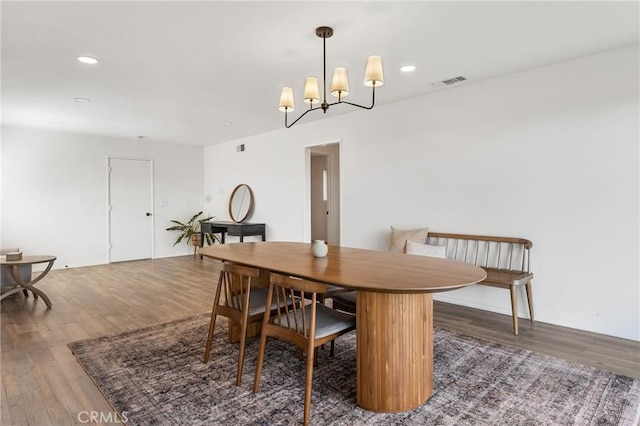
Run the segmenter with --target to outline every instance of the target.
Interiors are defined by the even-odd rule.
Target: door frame
[[[313,144],[305,146],[304,191],[304,203],[303,210],[304,214],[303,227],[303,237],[304,241],[311,241],[311,153],[314,148],[319,148],[331,145],[337,145],[337,167],[333,167],[332,154],[327,152],[327,170],[329,183],[328,188],[328,199],[327,208],[329,215],[327,226],[327,232],[329,236],[334,232],[334,237],[338,239],[337,244],[341,244],[342,238],[342,186],[341,182],[342,160],[342,149],[341,140],[335,140],[333,141]],[[337,243],[330,238],[331,244]]]
[[[149,179],[150,183],[151,217],[151,259],[155,259],[155,231],[155,215],[154,208],[155,204],[154,197],[154,162],[152,158],[136,157],[112,155],[108,155],[106,159],[106,190],[107,232],[107,247],[106,245],[108,263],[112,263],[111,258],[111,233],[112,229],[111,218],[111,200],[110,159],[122,160],[149,161],[150,169],[150,174]]]

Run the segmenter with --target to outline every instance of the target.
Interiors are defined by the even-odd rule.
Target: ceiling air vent
[[[461,82],[466,80],[466,78],[462,76],[458,76],[441,82],[445,85],[450,85]]]
[[[431,84],[432,87],[441,87],[448,86],[461,82],[468,80],[464,77],[462,76],[458,76],[456,77],[445,80],[432,83]]]

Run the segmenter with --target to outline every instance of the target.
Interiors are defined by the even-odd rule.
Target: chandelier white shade
[[[366,67],[364,84],[368,87],[379,87],[383,85],[383,77],[382,60],[381,56],[377,55],[373,55],[368,58]]]
[[[316,104],[320,102],[319,86],[317,78],[313,77],[308,77],[306,80],[305,85],[303,101],[308,104]]]
[[[331,95],[335,97],[340,98],[344,97],[348,95],[348,83],[347,72],[346,68],[342,67],[337,67],[334,71],[331,88]]]
[[[282,112],[293,111],[294,109],[294,104],[293,91],[291,87],[283,87],[281,93],[279,110]]]
[[[327,92],[326,71],[326,39],[333,35],[333,29],[325,26],[316,28],[316,35],[323,39],[323,88],[322,99],[320,95],[320,87],[317,77],[307,77],[305,82],[303,98],[304,103],[309,104],[309,108],[289,125],[288,120],[288,113],[294,111],[294,100],[293,89],[288,86],[282,87],[279,106],[279,110],[285,114],[285,127],[289,128],[311,111],[321,110],[326,113],[330,106],[343,103],[365,109],[372,109],[375,104],[375,88],[383,85],[384,81],[383,75],[382,58],[378,55],[369,56],[366,63],[364,85],[372,88],[372,102],[370,106],[364,106],[342,100],[350,93],[346,68],[342,67],[335,68],[330,89],[331,95],[337,98],[337,102],[327,103],[326,96]]]

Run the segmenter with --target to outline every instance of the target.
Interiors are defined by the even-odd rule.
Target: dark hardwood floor
[[[207,259],[201,261],[190,256],[130,262],[71,269],[54,270],[38,285],[51,299],[54,308],[47,309],[42,301],[16,294],[2,301],[0,308],[1,402],[0,425],[50,425],[85,424],[91,412],[107,414],[113,410],[77,362],[66,345],[73,341],[116,333],[181,318],[210,310],[218,271],[217,263]],[[521,320],[519,337],[511,333],[511,317],[454,305],[435,302],[434,325],[477,337],[520,347],[635,377],[640,379],[640,343],[546,324]]]

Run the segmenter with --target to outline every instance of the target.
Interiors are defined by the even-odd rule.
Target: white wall
[[[107,156],[153,159],[154,169],[154,258],[192,253],[192,248],[186,244],[172,247],[176,234],[165,231],[171,219],[186,220],[203,207],[203,171],[202,148],[170,144],[160,144],[135,140],[122,140],[73,134],[3,127],[1,148],[2,202],[1,246],[19,246],[24,253],[57,255],[56,268],[108,263]],[[162,201],[168,204],[162,207]]]
[[[341,141],[342,221],[342,245],[386,250],[390,224],[399,227],[429,226],[435,231],[523,237],[533,241],[532,268],[535,275],[533,290],[537,320],[636,340],[640,340],[639,237],[639,151],[638,46],[626,48],[467,85],[330,119],[331,110],[323,120],[205,148],[205,207],[223,219],[230,192],[237,183],[247,183],[253,188],[256,204],[252,220],[267,223],[267,240],[303,240],[305,233],[305,146]],[[510,314],[509,292],[480,285],[439,295],[438,299]],[[247,151],[238,153],[234,147],[243,142]]]

